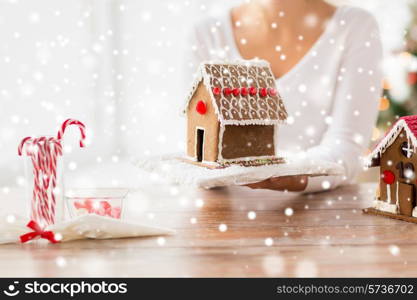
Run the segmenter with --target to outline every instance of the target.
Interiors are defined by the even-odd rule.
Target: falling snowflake
[[[326,116],[325,118],[325,122],[328,126],[329,125],[333,122],[333,118],[330,116]]]
[[[314,14],[308,14],[304,19],[305,24],[309,27],[315,27],[317,25],[318,21],[318,17]]]
[[[288,116],[287,121],[286,119],[286,123],[290,125],[293,124],[294,124],[295,120],[293,116]]]
[[[364,141],[364,139],[362,135],[358,133],[356,134],[354,134],[353,138],[355,142],[355,143],[360,144],[362,144]]]
[[[200,208],[204,206],[204,202],[203,200],[199,198],[200,199],[196,199],[195,204],[196,207]]]
[[[17,218],[13,215],[7,215],[6,219],[7,223],[14,223],[16,219]]]
[[[220,232],[224,232],[227,231],[228,228],[226,224],[220,224],[219,226],[219,230]]]
[[[389,248],[389,252],[392,254],[390,255],[397,256],[400,254],[400,248],[398,246],[394,245],[390,245]]]
[[[266,238],[265,241],[265,245],[268,246],[272,246],[273,244],[274,243],[272,238]]]
[[[408,179],[414,179],[415,175],[415,174],[411,169],[408,169],[404,170],[404,176]]]
[[[68,165],[68,169],[72,171],[76,169],[77,168],[77,164],[74,162],[70,162]]]
[[[56,233],[55,232],[54,237],[56,241],[61,241],[63,239],[63,235],[60,233]]]
[[[65,258],[61,256],[58,256],[55,261],[57,265],[57,266],[62,268],[67,266],[67,262]]]
[[[326,190],[327,189],[329,189],[331,185],[329,181],[325,180],[321,183],[322,188]]]
[[[298,91],[301,93],[305,93],[307,89],[306,85],[302,84],[301,83],[298,87]]]
[[[157,240],[158,245],[160,246],[164,246],[166,242],[165,238],[163,237],[158,237]]]
[[[288,217],[293,215],[294,212],[292,208],[288,207],[289,208],[286,208],[284,212],[287,217],[288,215]]]
[[[254,211],[250,211],[249,213],[248,211],[248,219],[253,220],[256,218],[256,213]]]

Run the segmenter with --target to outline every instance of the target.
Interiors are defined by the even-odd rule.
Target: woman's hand
[[[284,191],[299,192],[304,191],[307,185],[308,181],[308,176],[284,176],[282,177],[275,177],[259,182],[245,185],[253,189],[267,189],[280,191]]]

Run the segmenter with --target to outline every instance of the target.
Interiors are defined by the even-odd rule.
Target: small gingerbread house
[[[369,162],[370,166],[380,166],[380,179],[379,188],[371,212],[374,212],[399,219],[410,221],[410,218],[417,220],[416,195],[416,189],[417,185],[414,166],[417,166],[417,116],[406,116],[399,119],[392,127],[374,149],[369,156]]]
[[[201,64],[198,70],[197,76],[187,100],[185,111],[187,119],[187,155],[193,161],[209,163],[226,163],[256,161],[275,159],[275,132],[277,125],[286,119],[287,115],[283,102],[276,88],[275,80],[268,62],[259,60],[231,63],[215,63],[209,62]]]

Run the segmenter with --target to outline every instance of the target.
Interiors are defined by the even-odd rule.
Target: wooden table
[[[344,187],[330,192],[311,195],[296,195],[237,187],[212,190],[181,189],[165,186],[148,187],[144,194],[138,194],[129,205],[129,217],[152,224],[165,226],[178,230],[175,235],[162,238],[154,237],[96,241],[92,240],[77,241],[59,244],[17,244],[0,246],[0,276],[29,276],[52,277],[60,276],[149,277],[169,276],[182,277],[198,276],[211,277],[308,276],[334,277],[367,276],[417,276],[417,225],[363,214],[360,209],[370,206],[374,192],[374,183]],[[2,204],[11,203],[10,196],[1,195]],[[293,208],[293,215],[285,215],[285,208]],[[247,214],[252,211],[256,213],[256,218],[250,219]],[[220,224],[226,224],[227,230],[219,231]]]

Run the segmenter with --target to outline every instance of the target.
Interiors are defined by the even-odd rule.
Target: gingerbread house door
[[[399,183],[398,186],[398,192],[399,210],[400,214],[408,216],[412,216],[412,212],[415,205],[414,192],[414,186],[410,184],[403,183]]]
[[[202,162],[203,161],[204,147],[204,129],[202,128],[197,128],[196,135],[196,158],[198,162]]]

